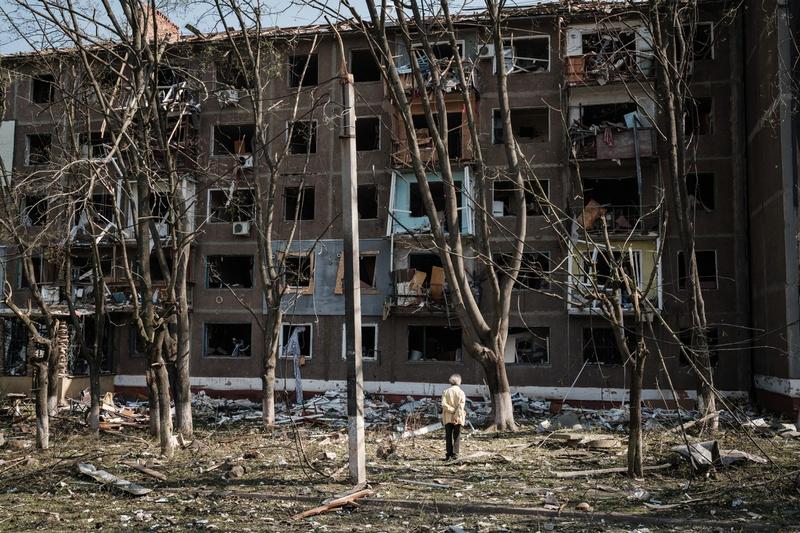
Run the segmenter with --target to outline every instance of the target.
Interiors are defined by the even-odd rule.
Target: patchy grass
[[[40,452],[4,446],[0,450],[0,531],[183,530],[212,529],[223,531],[443,531],[452,525],[468,531],[631,531],[640,525],[654,531],[748,530],[762,525],[774,530],[790,530],[800,525],[800,497],[796,471],[800,454],[800,440],[747,435],[729,428],[718,435],[721,446],[759,454],[758,446],[767,452],[774,464],[744,464],[707,475],[695,475],[684,461],[673,468],[649,473],[644,480],[631,480],[617,473],[590,478],[557,479],[554,472],[625,466],[625,448],[599,451],[568,447],[535,432],[534,425],[522,424],[520,431],[506,435],[464,431],[460,461],[444,462],[443,432],[397,441],[395,452],[382,460],[391,439],[388,431],[367,431],[368,477],[375,494],[365,503],[296,522],[290,517],[348,489],[346,461],[346,431],[317,424],[266,430],[251,422],[219,428],[199,423],[194,444],[179,450],[171,461],[159,460],[157,443],[148,441],[145,431],[126,428],[123,435],[91,435],[73,418],[66,416],[55,421],[51,450]],[[89,462],[116,475],[155,489],[139,499],[107,488],[77,473],[75,463]],[[669,447],[683,442],[679,434],[647,433],[647,464],[655,465],[675,458]],[[162,482],[123,464],[132,460],[147,463],[168,477]],[[649,492],[648,501],[677,506],[656,511],[632,496],[637,488]],[[1,419],[0,430],[7,436],[20,434],[20,423]],[[531,512],[547,503],[560,507],[562,512],[534,516]],[[582,501],[592,506],[590,513],[575,510]],[[244,473],[231,471],[233,465],[243,466]],[[527,508],[526,514],[509,509],[518,507]]]

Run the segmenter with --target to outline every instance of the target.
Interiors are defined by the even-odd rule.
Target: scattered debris
[[[749,461],[761,464],[767,463],[766,459],[749,453],[737,450],[723,450],[719,449],[718,442],[715,440],[684,445],[680,445],[670,448],[676,453],[689,460],[695,470],[701,471],[705,471],[714,466],[721,466],[726,467],[737,462],[744,461]]]
[[[589,503],[585,502],[581,502],[576,505],[576,510],[587,512],[591,512],[593,510],[592,506]]]
[[[137,463],[130,462],[126,462],[125,465],[130,467],[138,471],[162,481],[167,481],[167,476],[162,473]]]
[[[592,470],[557,472],[555,474],[557,478],[563,478],[588,477],[597,475],[601,475],[613,473],[627,473],[627,467],[615,467],[613,468],[609,468]],[[651,466],[643,466],[644,471],[660,470],[672,467],[672,463],[663,463],[663,464]]]
[[[351,503],[361,498],[371,495],[372,491],[369,489],[363,489],[343,497],[337,498],[325,504],[305,511],[292,516],[293,521],[324,513]]]
[[[113,475],[104,470],[98,470],[94,465],[86,463],[77,463],[77,469],[80,473],[90,477],[99,482],[108,485],[135,496],[142,496],[152,492],[152,489],[141,486]]]
[[[419,436],[435,431],[442,429],[444,427],[441,422],[439,422],[411,431],[406,431],[400,434],[398,438],[405,438]]]

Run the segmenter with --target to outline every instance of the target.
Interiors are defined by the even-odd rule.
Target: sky
[[[273,12],[261,18],[264,26],[297,26],[320,22],[319,11],[300,0],[266,0],[262,2]],[[209,0],[201,1],[179,0],[172,4],[181,4],[164,12],[176,23],[184,34],[190,34],[184,26],[188,23],[204,31],[213,31],[216,12],[212,9],[213,3]],[[10,20],[19,21],[22,17],[13,15],[19,10],[16,0],[0,0],[0,55],[29,50],[31,45],[13,29]],[[100,5],[99,1],[83,0],[84,8],[86,12]],[[353,0],[353,5],[363,8],[365,0]],[[25,32],[29,36],[33,37],[37,33],[34,29]],[[338,0],[327,0],[334,6],[338,5]],[[36,6],[36,0],[29,0],[30,4]],[[1,16],[4,12],[9,16]]]

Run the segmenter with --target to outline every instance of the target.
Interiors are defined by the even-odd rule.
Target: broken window
[[[430,253],[414,253],[408,255],[409,268],[417,271],[418,272],[424,272],[426,275],[423,287],[428,288],[432,282],[433,272],[437,269],[443,272],[443,267],[441,258],[438,254]]]
[[[450,158],[461,158],[462,154],[462,113],[447,113],[447,145]],[[417,143],[421,151],[430,151],[434,150],[429,128],[425,115],[413,115],[412,119],[417,137]],[[434,115],[434,119],[439,127],[438,115]]]
[[[544,290],[549,288],[550,284],[549,278],[550,274],[550,257],[549,252],[527,252],[522,255],[521,263],[514,288],[528,290]],[[502,253],[493,255],[493,260],[498,280],[504,279],[508,274],[512,258],[511,254]]]
[[[253,284],[253,256],[225,255],[209,255],[206,259],[206,288],[212,289],[219,288],[252,288]]]
[[[249,357],[251,354],[251,323],[204,323],[205,337],[205,351],[204,355],[208,357]]]
[[[598,327],[600,328],[583,328],[583,356],[585,361],[591,364],[606,364],[619,365],[624,363],[622,355],[620,351],[612,328]],[[625,336],[628,349],[632,352],[636,350],[638,340],[632,333]]]
[[[165,272],[162,268],[156,251],[154,250],[150,255],[150,274],[152,282],[160,282],[166,280]],[[173,270],[172,259],[172,255],[168,249],[163,250],[166,265],[167,273],[171,273]]]
[[[111,137],[108,133],[104,134],[97,132],[92,132],[81,134],[80,139],[82,151],[82,157],[96,159],[101,158],[105,158],[110,150],[112,142]]]
[[[636,266],[641,264],[641,251],[633,251],[629,254],[616,251],[610,252],[598,248],[584,255],[583,274],[584,283],[589,284],[595,283],[599,288],[611,288],[614,278],[618,275],[617,268],[621,267],[625,274],[638,285],[642,282]],[[623,291],[623,305],[630,304],[629,294]]]
[[[356,119],[356,151],[367,151],[378,150],[380,147],[380,121],[379,117],[364,117]]]
[[[361,50],[351,50],[351,55],[350,68],[355,82],[369,82],[381,80],[381,70],[375,59],[371,50],[367,49]]]
[[[549,140],[549,110],[546,108],[518,108],[510,110],[511,118],[511,126],[515,139],[518,143],[541,142],[545,142]],[[504,144],[504,134],[501,114],[499,108],[493,111],[493,144]]]
[[[311,251],[307,254],[299,254],[287,255],[284,260],[284,281],[288,289],[297,290],[307,293],[313,292],[313,260],[314,256]]]
[[[408,361],[462,361],[462,347],[461,330],[442,326],[408,326]]]
[[[316,86],[318,83],[318,59],[316,54],[308,54],[304,55],[295,55],[290,57],[289,74],[289,86],[294,88],[297,87],[305,87]]]
[[[374,219],[378,218],[378,196],[377,187],[374,185],[359,185],[357,188],[357,207],[359,219]]]
[[[23,224],[27,227],[41,226],[47,224],[48,201],[47,197],[36,195],[25,195],[23,201],[23,207],[22,212],[23,220]]]
[[[450,42],[443,41],[430,44],[431,50],[436,60],[443,61],[447,61],[454,58],[455,56],[454,50]],[[421,43],[417,43],[412,46],[412,50],[416,57],[419,64],[422,65],[426,60],[426,54]],[[463,51],[463,43],[457,41],[457,47],[460,57],[464,58]]]
[[[290,324],[284,323],[281,328],[280,349],[280,357],[285,358],[292,358],[294,354],[289,354],[287,350],[289,342],[293,334],[297,331],[297,338],[301,357],[305,359],[310,359],[313,354],[312,346],[313,340],[313,324]]]
[[[505,352],[505,363],[512,364],[543,365],[549,364],[549,328],[543,327],[535,327],[533,328],[509,328]]]
[[[302,186],[304,187],[286,187],[284,190],[284,208],[285,220],[289,221],[298,220],[313,220],[315,212],[315,192],[313,187]]]
[[[713,45],[713,23],[709,22],[703,22],[695,24],[692,46],[692,58],[695,60],[706,60],[713,59],[714,48]],[[691,31],[691,26],[685,24],[683,27],[684,34],[688,36]]]
[[[494,181],[493,194],[493,216],[517,216],[514,201],[515,191],[518,189],[517,184],[512,181],[506,180]],[[538,180],[545,198],[537,199],[538,186],[533,182],[526,182],[525,191],[526,210],[527,216],[539,216],[549,212],[549,207],[547,203],[549,196],[549,180]]]
[[[707,250],[701,251],[695,251],[700,288],[713,290],[718,288],[717,263],[716,251],[712,250]],[[678,284],[680,289],[687,289],[687,277],[688,267],[686,262],[684,252],[678,251]]]
[[[712,367],[717,367],[719,360],[718,348],[719,342],[719,329],[715,327],[706,328],[706,339],[708,346],[710,363]],[[694,335],[695,330],[691,329],[679,331],[679,340],[681,344],[689,353],[691,357],[694,353],[692,349],[695,340]],[[690,362],[683,350],[679,349],[679,362],[680,366],[690,366]],[[694,358],[695,366],[703,367],[700,361]]]
[[[549,70],[550,41],[548,36],[536,36],[538,37],[520,38],[515,38],[510,40],[506,40],[504,44],[504,56],[511,54],[512,58],[510,62],[506,57],[506,68],[509,73],[516,72],[544,72]],[[510,52],[505,50],[510,49]]]
[[[698,98],[691,98],[686,102],[685,119],[684,123],[685,127],[685,134],[687,138],[694,135],[705,135],[713,133],[713,110],[712,99],[709,97],[702,97]]]
[[[71,258],[71,279],[76,283],[88,283],[93,279],[95,269],[93,256],[89,254],[83,255],[76,255]],[[113,261],[113,253],[110,251],[104,251],[100,253],[100,272],[103,277],[110,277],[112,273]]]
[[[31,90],[32,90],[31,97],[32,102],[38,104],[44,104],[53,102],[55,95],[55,79],[53,75],[43,74],[32,78],[31,85],[32,85]]]
[[[50,134],[32,134],[27,136],[27,149],[28,147],[26,163],[28,165],[39,165],[48,164],[51,160],[51,154],[52,138]]]
[[[109,224],[115,222],[115,203],[112,195],[107,193],[92,194],[90,199],[76,203],[75,221],[75,225],[85,230],[89,220],[89,213],[91,213],[92,222],[101,228],[105,228]],[[166,212],[161,216],[166,216]]]
[[[630,231],[639,218],[639,206],[640,202],[637,181],[634,177],[609,177],[607,178],[586,178],[582,179],[584,204],[583,211],[579,217],[579,224],[587,230],[597,230],[602,228],[601,219],[604,219],[609,230]]]
[[[2,370],[4,375],[19,376],[27,375],[28,336],[28,330],[23,321],[17,318],[1,318],[0,323],[2,330],[3,366]]]
[[[359,261],[360,289],[369,291],[375,289],[376,285],[376,272],[377,256],[375,252],[360,253]],[[344,252],[339,254],[339,263],[337,271],[337,276],[334,294],[342,294],[344,285]]]
[[[297,121],[288,124],[289,132],[289,153],[294,154],[307,154],[316,153],[316,137],[317,125],[316,121]]]
[[[89,367],[88,363],[81,353],[80,346],[75,329],[70,326],[69,330],[70,336],[67,358],[67,366],[69,374],[75,376],[89,374]],[[100,368],[100,372],[103,374],[111,373],[112,369],[112,325],[105,321],[99,344]],[[84,340],[87,346],[92,347],[95,340],[95,323],[93,317],[85,317],[83,320],[83,326]]]
[[[209,191],[209,204],[208,206],[210,222],[232,222],[249,221],[253,218],[255,199],[253,189],[245,188],[237,188],[233,191],[220,189],[213,189]]]
[[[362,359],[372,361],[377,360],[379,352],[378,347],[378,328],[377,324],[362,324],[361,331]],[[345,324],[342,324],[342,358],[346,360],[346,335]]]
[[[619,31],[612,32],[582,33],[582,53],[585,58],[585,71],[599,76],[607,76],[609,72],[634,72],[638,71],[636,59],[636,35],[634,31]]]
[[[714,173],[690,173],[686,175],[686,184],[690,207],[709,212],[714,210],[715,206]]]
[[[634,102],[616,103],[580,106],[580,127],[584,128],[613,126],[625,128],[627,123],[625,116],[638,111],[638,105]]]
[[[33,273],[35,277],[34,281],[38,284],[41,284],[44,280],[44,265],[41,256],[33,256],[31,259]],[[31,280],[28,279],[24,264],[24,259],[20,258],[18,261],[18,287],[21,289],[31,287]]]
[[[229,52],[226,60],[219,62],[216,66],[216,82],[226,88],[235,89],[247,89],[251,88],[251,82],[246,72],[241,67],[234,53]]]
[[[239,156],[248,155],[252,153],[253,149],[252,141],[255,134],[255,129],[254,125],[218,125],[214,127],[214,142],[213,155],[228,155],[233,154]]]
[[[410,183],[410,197],[409,208],[411,217],[422,217],[426,216],[425,209],[419,184],[416,182]],[[438,214],[446,212],[446,203],[445,186],[444,182],[438,181],[429,181],[428,184],[435,208]],[[461,208],[461,181],[455,181],[454,184],[456,190],[457,206]],[[444,220],[443,215],[439,218]]]

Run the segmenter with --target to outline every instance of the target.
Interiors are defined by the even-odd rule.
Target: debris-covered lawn
[[[52,449],[40,453],[32,449],[34,427],[30,403],[0,407],[0,531],[168,530],[209,529],[236,531],[616,531],[796,530],[800,525],[800,440],[795,428],[766,419],[752,423],[746,429],[726,415],[715,442],[696,447],[699,424],[687,430],[689,449],[681,431],[668,432],[680,422],[675,411],[647,411],[647,470],[645,480],[632,481],[623,474],[604,470],[625,466],[625,410],[588,411],[568,408],[551,417],[546,402],[517,401],[521,430],[497,435],[464,428],[460,460],[445,462],[442,429],[415,436],[410,431],[436,422],[434,401],[413,402],[397,408],[374,399],[369,404],[371,425],[367,432],[368,475],[371,494],[337,510],[298,520],[292,517],[352,488],[347,481],[346,431],[337,410],[341,399],[336,395],[310,402],[305,412],[282,412],[277,429],[263,430],[254,403],[216,401],[201,395],[197,399],[196,439],[178,448],[172,461],[159,460],[157,443],[148,440],[139,416],[109,404],[100,436],[91,435],[82,425],[82,413],[64,410],[53,423]],[[485,405],[472,405],[473,420],[485,415]]]

